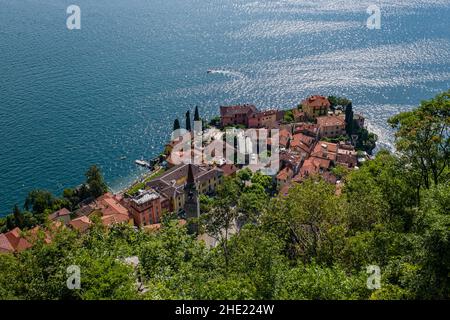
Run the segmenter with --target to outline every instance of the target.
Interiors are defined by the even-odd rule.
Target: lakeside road
[[[161,171],[165,172],[163,167],[157,167],[157,168],[147,173],[142,174],[139,178],[132,183],[130,184],[126,187],[118,191],[116,194],[120,194],[133,193],[137,191],[141,188],[145,186],[145,182],[147,182],[156,177]]]

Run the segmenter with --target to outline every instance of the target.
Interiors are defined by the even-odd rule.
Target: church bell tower
[[[192,218],[196,218],[200,217],[200,208],[199,197],[197,188],[194,177],[193,166],[192,164],[188,164],[188,173],[187,182],[184,188],[185,198],[185,202],[184,209],[186,216],[187,221]]]

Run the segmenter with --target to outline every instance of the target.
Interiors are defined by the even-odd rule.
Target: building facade
[[[327,138],[335,138],[341,136],[346,136],[346,127],[345,118],[338,116],[322,116],[317,118],[317,123],[319,126],[320,136]]]
[[[247,105],[227,106],[220,106],[221,126],[224,127],[228,126],[239,125],[248,126],[248,121],[251,115],[257,112],[257,108],[253,105]]]
[[[168,199],[169,203],[169,211],[172,212],[178,213],[183,211],[186,199],[184,189],[187,182],[189,172],[187,171],[191,170],[197,187],[200,194],[206,194],[213,193],[222,181],[223,177],[223,171],[216,167],[205,166],[201,166],[193,164],[183,164],[174,167],[158,178],[147,183],[147,188],[153,189],[162,196]]]
[[[301,102],[302,108],[302,110],[307,118],[311,119],[315,119],[320,116],[326,115],[330,109],[331,105],[331,104],[327,98],[323,96],[321,96],[315,95],[317,96],[312,96],[306,99]]]
[[[162,217],[162,213],[170,210],[170,205],[168,199],[162,196],[153,189],[140,191],[138,195],[132,198],[129,203],[129,210],[132,217],[135,225],[140,226],[150,225],[160,223]]]

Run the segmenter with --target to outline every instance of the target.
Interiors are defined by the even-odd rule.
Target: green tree
[[[205,214],[201,218],[201,223],[203,231],[217,240],[222,247],[223,251],[225,266],[228,267],[229,258],[228,243],[228,239],[231,231],[235,225],[236,220],[239,216],[239,211],[238,207],[240,188],[236,181],[232,178],[226,177],[221,185],[217,189],[217,196],[212,207],[211,211]]]
[[[356,148],[358,150],[366,151],[368,154],[372,154],[373,151],[376,147],[376,143],[378,139],[377,135],[368,131],[368,130],[364,128],[360,128],[353,124],[353,128],[357,127],[357,129],[353,131],[355,132],[353,133],[357,135]]]
[[[199,113],[198,106],[195,107],[194,116],[194,121],[200,121],[200,117]]]
[[[351,102],[349,102],[345,109],[345,115],[346,131],[349,136],[353,134],[354,130],[354,116],[353,107]]]
[[[294,117],[293,112],[292,110],[289,110],[285,112],[284,115],[283,121],[287,123],[290,123],[294,121]]]
[[[347,275],[345,271],[340,267],[336,265],[331,267],[324,267],[314,262],[307,264],[299,264],[298,266],[287,271],[281,275],[281,284],[276,296],[279,299],[310,300],[340,300],[367,299],[370,294],[366,287],[366,283],[367,275],[363,273],[359,273],[355,275]]]
[[[13,214],[15,227],[16,226],[22,229],[25,225],[25,219],[23,214],[20,210],[17,204],[16,204],[13,209]]]
[[[422,185],[428,189],[431,187],[432,183],[437,184],[443,181],[448,181],[449,175],[450,143],[450,90],[430,100],[422,102],[418,108],[408,112],[401,113],[389,119],[391,126],[397,130],[396,135],[396,146],[398,151],[401,152],[405,159],[405,163],[419,169],[422,179]]]
[[[237,177],[240,182],[242,185],[246,182],[250,181],[253,175],[252,171],[250,169],[246,168],[245,169],[239,170],[237,173]]]
[[[251,182],[254,184],[258,184],[262,186],[266,191],[269,191],[273,189],[274,185],[273,181],[271,177],[267,175],[265,175],[258,171],[259,172],[257,172],[251,176]],[[243,171],[242,169],[240,172]]]
[[[209,123],[212,126],[216,127],[220,127],[220,124],[221,120],[220,116],[215,116],[217,117],[212,118]]]
[[[424,193],[424,200],[421,206],[421,215],[416,226],[418,232],[422,234],[423,238],[423,252],[421,252],[421,267],[415,285],[418,297],[424,299],[450,299],[450,293],[450,216],[448,208],[450,207],[450,185],[440,184],[431,188]]]
[[[344,194],[345,194],[348,206],[347,213],[349,229],[354,232],[371,230],[373,225],[382,221],[387,218],[387,212],[388,208],[382,191],[367,170],[358,170],[351,173],[347,178],[344,188]]]
[[[180,129],[181,125],[180,127],[180,123],[178,119],[178,118],[174,120],[173,129],[173,131],[175,131],[179,129]]]
[[[29,193],[25,200],[24,208],[27,210],[31,210],[32,214],[40,214],[44,213],[46,209],[54,210],[52,209],[58,210],[56,204],[57,200],[49,191],[43,190],[34,190]]]
[[[349,175],[351,171],[348,167],[341,165],[337,165],[336,167],[332,168],[331,172],[337,177],[337,179],[341,180],[348,176],[348,173]]]
[[[180,227],[177,220],[164,221],[160,231],[151,235],[149,239],[143,244],[139,254],[143,276],[149,289],[146,299],[202,299],[206,293],[202,289],[208,281],[208,272],[212,267],[209,254],[202,242],[197,241],[194,236],[187,233],[186,227]]]
[[[67,201],[68,205],[68,209],[72,210],[71,211],[75,209],[77,205],[81,202],[81,198],[79,194],[76,190],[71,188],[66,188],[68,189],[64,189],[63,194],[63,198]]]
[[[19,271],[19,267],[17,259],[15,256],[8,254],[4,254],[0,253],[0,300],[13,300],[21,298],[17,292],[17,288],[21,285],[19,280],[18,280],[20,276],[18,272]]]
[[[302,183],[291,188],[287,197],[280,197],[272,201],[270,205],[263,215],[262,220],[263,226],[269,231],[274,233],[279,238],[284,240],[286,253],[288,257],[295,259],[300,258],[304,261],[307,262],[314,258],[329,262],[330,258],[343,246],[341,238],[343,233],[345,234],[345,225],[344,204],[341,198],[336,196],[334,186],[320,179],[310,178]]]
[[[331,108],[334,109],[338,106],[340,106],[345,107],[352,103],[351,102],[350,100],[344,97],[329,96],[328,99],[331,105]]]
[[[239,227],[250,222],[255,224],[257,220],[261,213],[266,207],[268,203],[268,195],[264,187],[261,184],[255,183],[248,187],[245,187],[243,191],[240,195],[237,206],[238,208],[239,214],[237,218],[239,223]]]
[[[99,168],[95,165],[92,165],[88,170],[85,175],[87,180],[86,181],[88,187],[89,193],[92,197],[98,197],[102,195],[108,191],[108,188],[105,182],[102,174]]]
[[[185,115],[186,129],[187,131],[191,131],[191,124],[190,111],[188,110]]]
[[[121,260],[113,256],[95,256],[91,250],[80,250],[74,260],[73,264],[79,266],[82,273],[81,282],[81,289],[78,293],[81,299],[86,300],[94,300],[109,299],[120,300],[137,299],[137,292],[136,279],[133,268]]]
[[[230,256],[230,272],[235,274],[242,279],[247,279],[255,289],[255,294],[254,299],[274,299],[278,282],[278,275],[288,269],[287,260],[282,254],[283,246],[282,242],[273,235],[265,232],[260,227],[253,225],[246,225],[239,234],[232,237],[229,244]]]

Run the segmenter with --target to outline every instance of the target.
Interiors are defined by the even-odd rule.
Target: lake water
[[[325,1],[321,0],[299,1],[163,0],[0,0],[0,215],[6,214],[15,203],[22,204],[26,194],[34,188],[46,188],[58,194],[66,187],[75,186],[84,181],[84,173],[91,164],[99,164],[109,185],[117,191],[142,173],[133,160],[158,155],[170,133],[174,117],[183,118],[184,111],[198,104],[202,116],[211,117],[217,114],[220,104],[253,103],[262,109],[292,107],[309,94],[342,95],[351,98],[356,109],[367,117],[370,129],[380,135],[381,145],[392,145],[392,135],[385,122],[389,116],[417,105],[421,101],[450,88],[450,0]],[[81,7],[81,30],[68,30],[66,26],[66,9],[71,3]],[[380,30],[369,30],[366,25],[368,5],[379,5],[382,17]],[[208,68],[218,71],[207,75]]]

